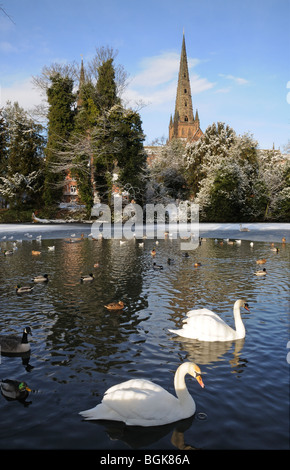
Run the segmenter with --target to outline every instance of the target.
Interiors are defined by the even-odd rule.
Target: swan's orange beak
[[[202,388],[204,388],[204,384],[202,380],[201,375],[197,375],[196,378],[196,379]]]
[[[244,307],[247,311],[250,311],[250,308],[248,304],[246,303],[245,302]]]

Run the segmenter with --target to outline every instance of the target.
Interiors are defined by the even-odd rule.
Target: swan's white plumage
[[[184,381],[184,377],[187,372],[196,377],[198,373],[199,368],[191,363],[183,363],[177,370],[175,376],[175,386],[178,397],[174,396],[160,386],[148,380],[142,379],[133,379],[119,384],[112,387],[107,390],[101,403],[92,409],[80,412],[83,417],[88,420],[111,420],[122,421],[128,425],[141,426],[156,426],[166,424],[190,417],[195,413],[196,406],[194,401],[187,389]]]
[[[226,323],[215,313],[205,308],[189,311],[187,314],[187,318],[182,322],[184,323],[182,328],[177,330],[168,330],[171,332],[183,337],[191,339],[196,339],[202,341],[229,341],[244,338],[245,336],[245,328],[242,321],[240,313],[240,307],[244,307],[248,310],[248,305],[242,300],[237,300],[234,305],[234,316],[236,329],[232,328]]]

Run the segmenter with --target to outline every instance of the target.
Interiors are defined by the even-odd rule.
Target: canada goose
[[[28,341],[28,334],[32,335],[31,329],[30,327],[26,327],[23,331],[22,337],[15,336],[13,335],[0,335],[0,349],[1,353],[12,353],[17,354],[24,353],[30,351],[30,344]]]

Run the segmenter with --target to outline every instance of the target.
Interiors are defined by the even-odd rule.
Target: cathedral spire
[[[82,106],[83,102],[82,95],[82,88],[85,83],[85,75],[83,62],[83,58],[82,57],[81,63],[80,76],[79,83],[78,96],[77,103],[77,107],[78,107]]]
[[[177,89],[175,105],[175,110],[173,122],[170,122],[169,129],[169,141],[173,138],[180,138],[186,140],[198,140],[202,132],[199,128],[199,124],[198,113],[196,120],[194,117],[191,92],[190,80],[189,76],[187,56],[185,41],[185,35],[183,29],[183,35],[181,53]]]

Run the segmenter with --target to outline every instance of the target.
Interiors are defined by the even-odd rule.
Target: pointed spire
[[[180,62],[177,91],[175,107],[175,113],[179,113],[178,114],[180,121],[185,122],[193,122],[194,120],[192,104],[191,90],[189,77],[187,57],[184,31],[183,33],[182,48]]]
[[[183,33],[181,53],[179,71],[177,88],[174,117],[170,118],[169,133],[169,140],[176,138],[184,140],[198,140],[202,134],[200,127],[198,112],[196,111],[195,118],[194,115],[192,101],[190,81],[188,67],[187,55],[186,50],[184,28]]]
[[[77,107],[78,107],[82,106],[83,102],[82,95],[82,88],[85,83],[85,75],[83,62],[83,58],[82,56],[81,65],[80,73],[79,86],[77,103]]]

